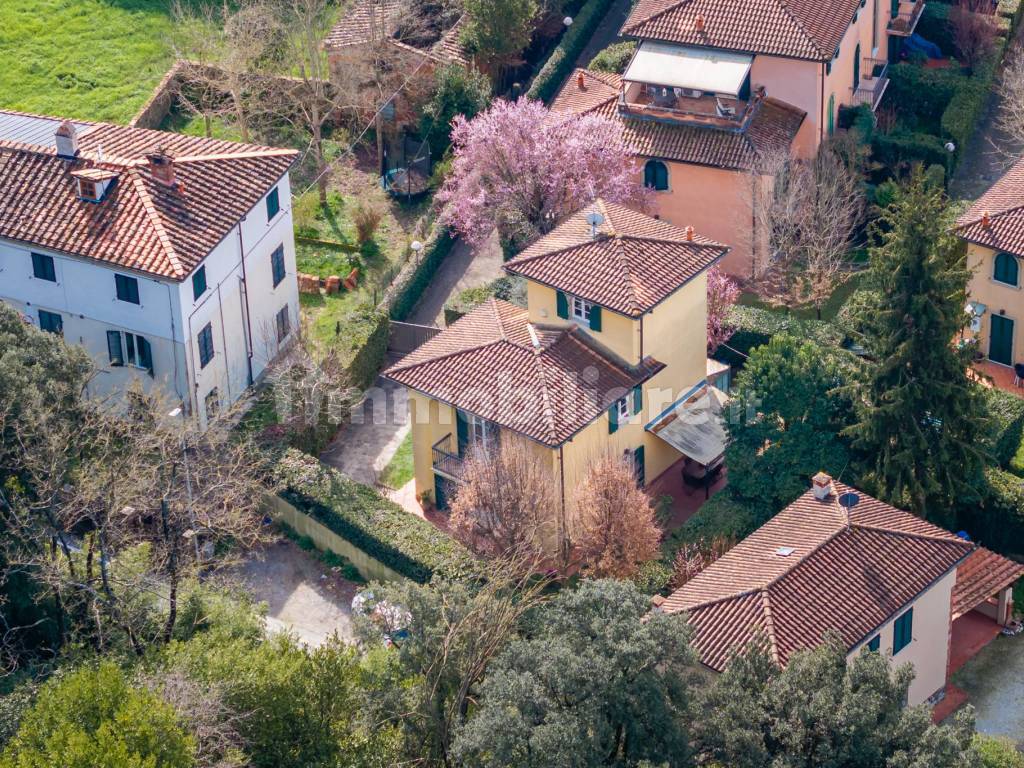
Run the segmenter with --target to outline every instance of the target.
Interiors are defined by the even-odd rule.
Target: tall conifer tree
[[[940,523],[953,524],[956,505],[977,500],[983,483],[987,426],[981,390],[967,375],[971,349],[957,343],[968,317],[965,311],[968,271],[964,246],[950,231],[951,219],[943,192],[929,185],[918,168],[882,214],[876,227],[880,245],[871,249],[868,282],[873,291],[859,307],[855,318],[869,360],[850,393],[855,406],[855,423],[845,431],[864,461],[864,484],[883,499]]]

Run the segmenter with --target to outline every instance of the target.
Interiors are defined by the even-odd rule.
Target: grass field
[[[170,41],[171,23],[169,10],[172,0],[0,0],[0,51],[4,52],[0,75],[0,107],[86,119],[128,122],[145,102],[172,62]]]

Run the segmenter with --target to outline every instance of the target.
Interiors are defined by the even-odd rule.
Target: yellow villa
[[[752,218],[752,186],[763,170],[780,156],[809,157],[838,128],[840,106],[867,105],[876,109],[888,85],[888,63],[898,58],[902,40],[914,32],[924,1],[875,0],[637,0],[619,34],[639,45],[622,75],[576,69],[551,106],[554,110],[576,114],[595,113],[622,121],[626,140],[641,161],[644,184],[655,190],[657,214],[676,225],[693,224],[706,235],[734,246],[722,268],[743,279],[756,276],[761,239]]]
[[[631,456],[640,486],[646,486],[686,456],[705,467],[720,460],[725,438],[716,411],[722,394],[707,384],[706,331],[706,271],[727,253],[728,248],[694,233],[615,204],[599,201],[569,218],[504,266],[508,272],[527,280],[527,309],[491,298],[388,369],[384,375],[408,388],[417,496],[442,508],[460,480],[464,456],[475,445],[515,439],[531,447],[550,469],[560,494],[563,531],[572,527],[572,492],[592,459],[609,454]]]
[[[997,382],[1012,375],[1015,366],[1024,362],[1024,333],[1020,330],[1024,319],[1024,304],[1021,262],[1024,257],[1024,160],[1018,162],[957,220],[956,234],[967,242],[968,263],[973,273],[968,287],[969,299],[967,310],[971,315],[971,335],[978,343],[979,353],[988,361],[985,372],[993,374]]]

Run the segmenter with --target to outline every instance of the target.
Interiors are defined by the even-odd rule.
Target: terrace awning
[[[727,437],[722,413],[729,396],[717,388],[705,384],[701,389],[647,426],[647,431],[651,432],[685,455],[703,465],[709,465],[724,453]]]
[[[715,51],[654,42],[644,41],[640,45],[622,78],[627,81],[698,90],[722,95],[739,96],[752,64],[753,56]]]

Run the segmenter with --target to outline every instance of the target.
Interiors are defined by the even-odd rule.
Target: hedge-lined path
[[[465,289],[482,286],[502,276],[503,255],[496,232],[479,247],[471,247],[460,237],[445,258],[406,321],[414,324],[443,326],[444,305],[449,299]]]
[[[267,603],[266,627],[268,632],[287,631],[296,635],[300,641],[312,647],[322,645],[335,631],[343,640],[352,640],[351,601],[360,587],[344,579],[310,553],[302,550],[294,542],[284,539],[256,553],[239,565],[228,569],[222,578],[238,584],[256,600]]]
[[[378,377],[373,386],[366,392],[362,401],[353,411],[353,421],[342,428],[320,456],[321,460],[357,482],[374,485],[383,470],[391,460],[409,431],[407,408],[407,397],[405,388],[391,381]],[[390,365],[395,359],[389,359],[385,365]]]
[[[577,58],[574,68],[586,68],[594,57],[602,50],[612,43],[621,41],[619,37],[619,31],[629,14],[632,4],[632,0],[616,0],[609,7],[591,39]]]
[[[1023,148],[1015,145],[996,124],[1001,108],[1001,98],[995,89],[990,95],[986,110],[967,147],[961,149],[964,153],[950,184],[950,196],[955,199],[975,200],[1006,172],[1013,157],[1019,156]],[[1024,23],[1017,30],[1015,41],[1007,49],[1004,60],[1015,53],[1024,39]]]

